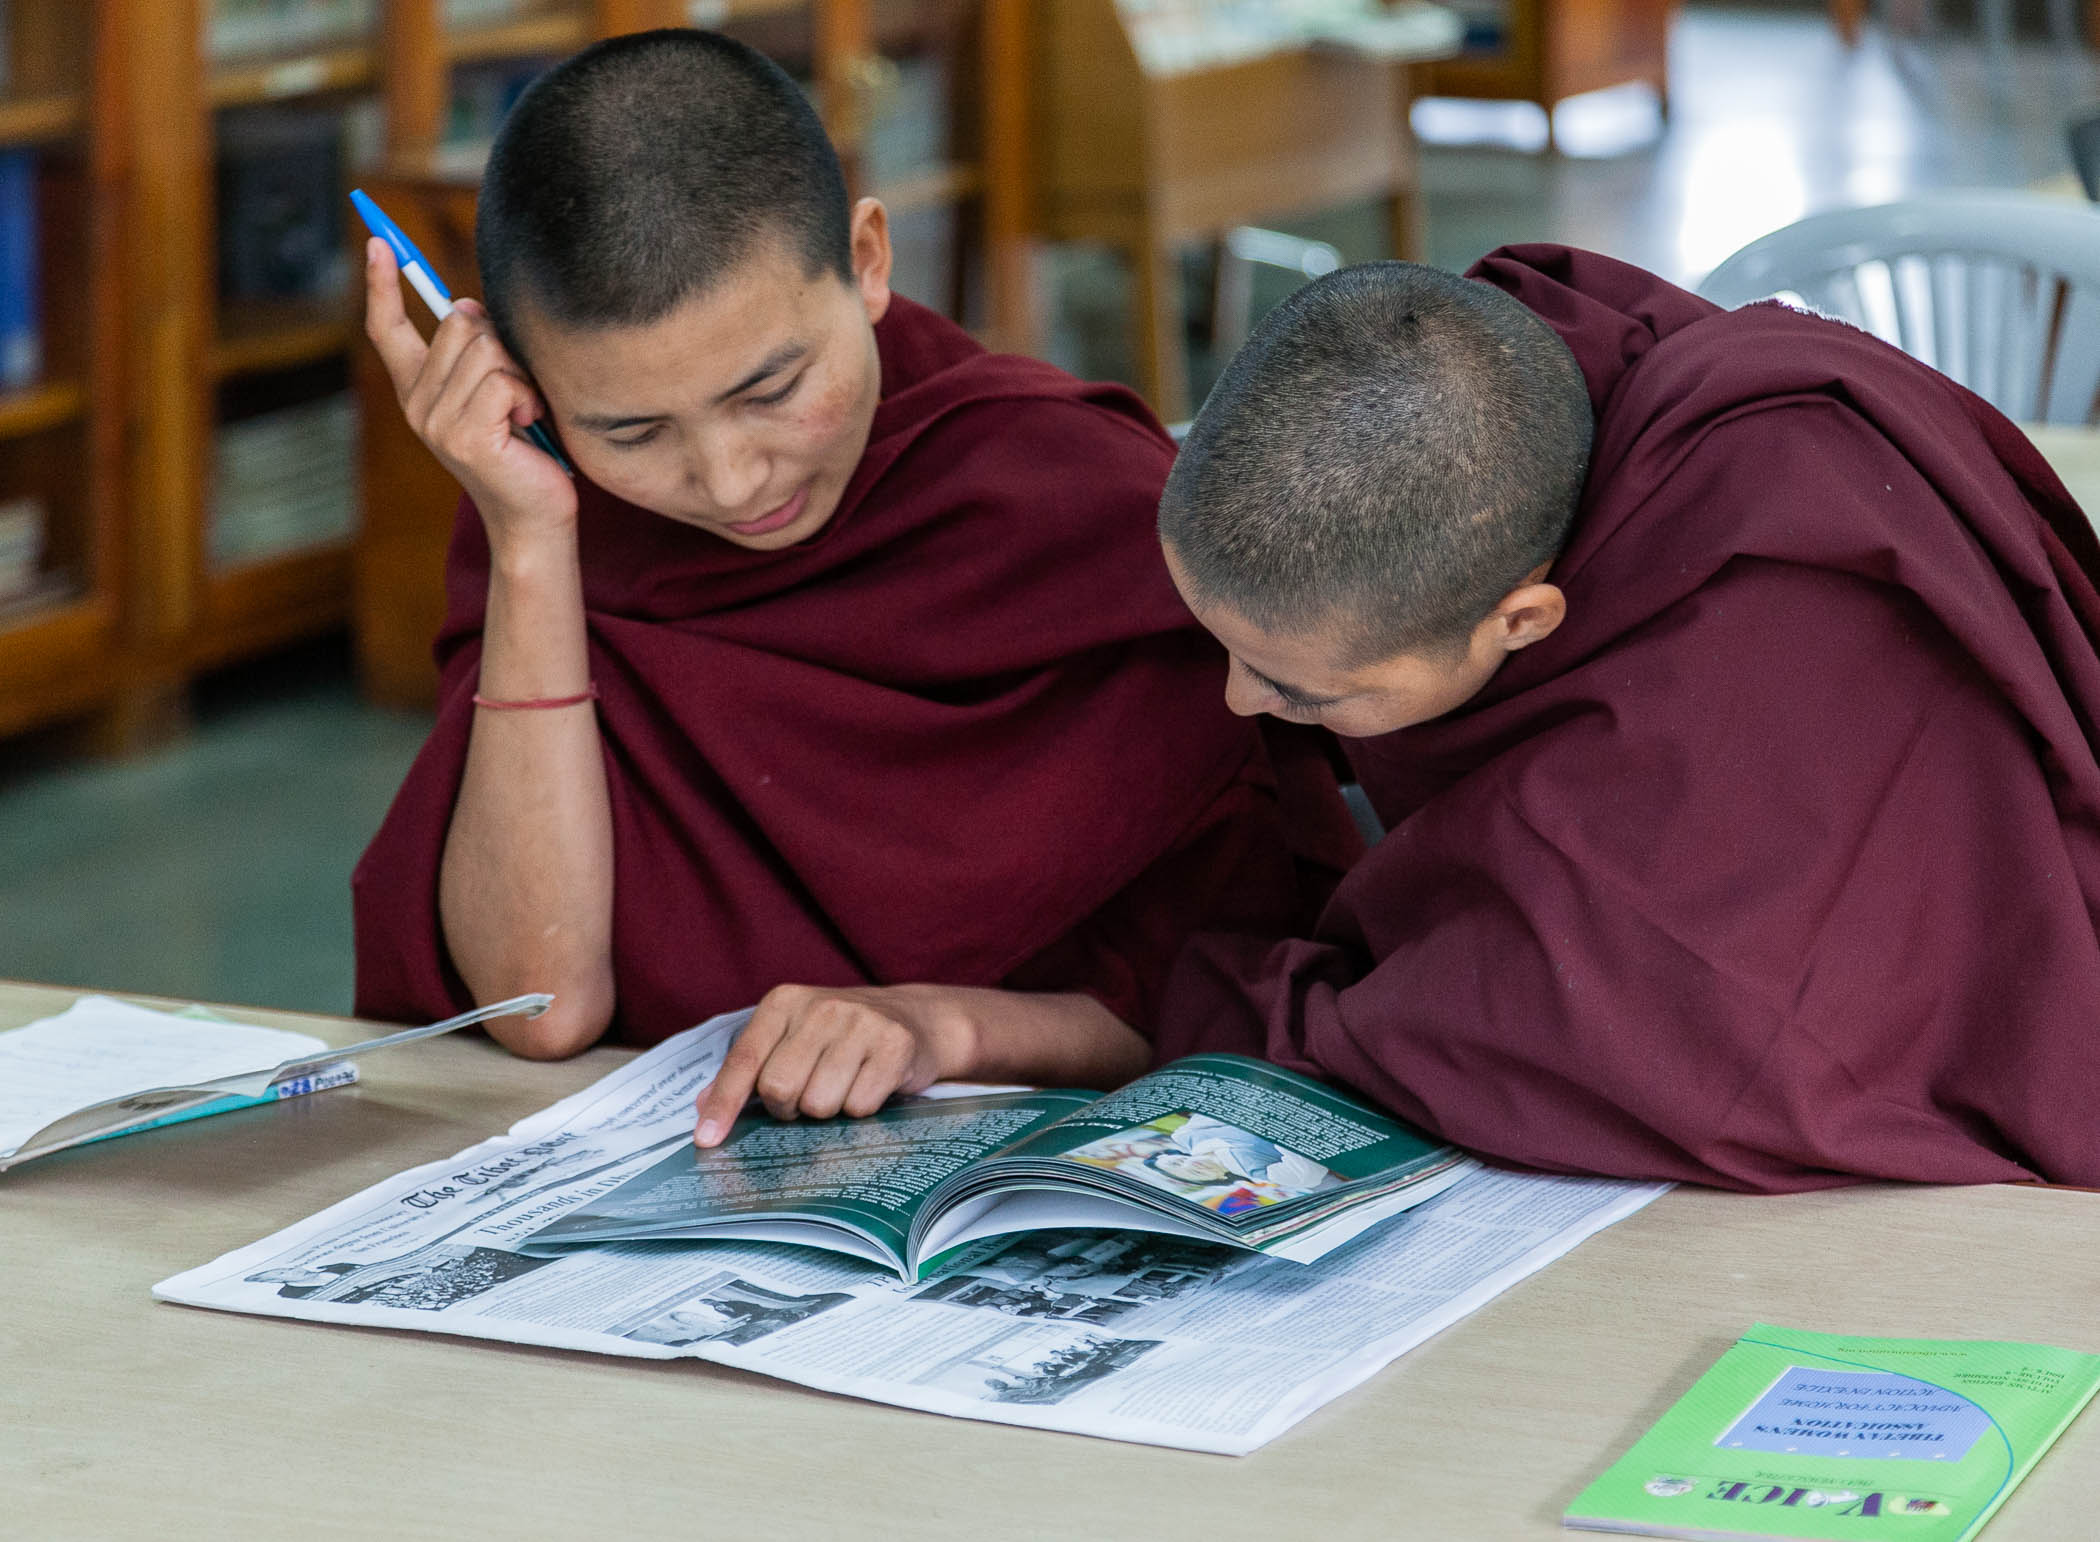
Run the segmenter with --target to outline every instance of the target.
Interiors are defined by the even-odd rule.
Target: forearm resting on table
[[[610,809],[595,712],[589,703],[550,710],[476,710],[461,789],[440,865],[440,909],[449,956],[478,1003],[529,991],[548,991],[557,998],[548,1012],[536,1020],[511,1019],[491,1026],[492,1035],[517,1055],[545,1059],[577,1054],[604,1035],[616,1000],[611,962],[612,848]],[[579,694],[589,685],[581,593],[572,543],[495,563],[477,691],[495,700],[546,699]]]
[[[955,1020],[961,1043],[953,1079],[984,1082],[1113,1089],[1146,1072],[1152,1055],[1148,1041],[1093,997],[1077,993],[1035,993],[959,987],[933,987]]]

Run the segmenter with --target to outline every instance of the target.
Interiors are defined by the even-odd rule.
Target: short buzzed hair
[[[1349,668],[1410,654],[1454,654],[1504,595],[1562,548],[1582,492],[1594,424],[1583,374],[1559,337],[1520,302],[1490,285],[1410,262],[1379,262],[1344,268],[1301,289],[1268,315],[1227,369],[1190,431],[1165,490],[1158,528],[1194,590],[1268,631],[1301,636],[1332,628],[1347,640]]]
[[[782,240],[811,276],[828,270],[851,282],[850,206],[839,160],[811,106],[791,77],[757,51],[723,36],[691,29],[667,29],[611,38],[574,55],[533,82],[506,119],[488,159],[477,215],[476,249],[485,300],[502,341],[516,353],[520,306],[561,327],[591,329],[651,324],[720,280],[767,240]]]

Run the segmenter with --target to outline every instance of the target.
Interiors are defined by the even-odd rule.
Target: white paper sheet
[[[0,1034],[0,1157],[12,1152],[40,1128],[77,1109],[147,1089],[192,1084],[274,1066],[284,1061],[325,1051],[325,1041],[307,1034],[155,1011],[99,996],[86,996],[60,1014]]]

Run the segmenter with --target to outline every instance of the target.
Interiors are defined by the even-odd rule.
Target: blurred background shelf
[[[372,47],[359,45],[252,60],[246,59],[214,66],[209,79],[208,96],[213,108],[238,107],[331,92],[366,90],[375,84],[378,60]]]
[[[351,297],[347,294],[314,298],[254,299],[220,306],[216,339],[211,347],[208,368],[214,378],[289,369],[344,355],[359,332],[360,319]]]
[[[207,577],[201,593],[201,621],[187,654],[187,662],[194,671],[215,668],[341,628],[348,618],[353,544],[346,539],[237,566]]]
[[[1130,325],[1138,385],[1161,416],[1172,422],[1191,413],[1181,255],[1193,246],[1217,247],[1233,229],[1367,199],[1383,205],[1389,256],[1419,257],[1418,162],[1409,123],[1415,72],[1456,44],[1455,28],[1429,28],[1419,46],[1397,52],[1312,44],[1292,7],[1240,7],[1225,24],[1198,7],[1120,5],[1116,0],[1047,0],[1036,7],[1027,52],[1033,93],[1030,167],[1007,175],[1030,188],[1030,227],[1049,240],[1098,243],[1116,251],[1131,275]]]
[[[444,33],[441,46],[444,59],[453,64],[511,60],[569,53],[585,45],[593,36],[590,17],[580,12],[524,16],[514,21],[484,24]]]
[[[911,214],[930,208],[945,208],[978,195],[984,186],[981,168],[967,165],[945,165],[898,178],[877,180],[869,191],[882,200],[892,217]]]
[[[80,131],[87,119],[85,106],[78,94],[67,93],[30,98],[0,98],[0,147],[35,144],[68,137]]]
[[[1424,86],[1431,95],[1532,102],[1544,110],[1547,152],[1558,145],[1553,112],[1563,100],[1632,82],[1649,85],[1665,118],[1669,109],[1668,33],[1678,0],[1454,0],[1466,23],[1464,51],[1429,68]]]
[[[122,377],[122,118],[119,68],[125,8],[111,0],[10,0],[0,96],[0,736],[64,716],[115,721],[125,715],[131,645],[123,464],[125,409]]]
[[[84,0],[4,0],[0,80],[0,686],[0,734],[69,721],[97,748],[130,749],[181,731],[198,675],[351,625],[368,699],[401,706],[426,703],[456,487],[410,434],[361,334],[360,236],[343,195],[361,179],[461,292],[472,293],[474,197],[482,161],[504,114],[542,69],[596,37],[688,23],[720,27],[772,56],[803,83],[838,149],[853,192],[880,195],[891,210],[898,290],[958,318],[992,347],[1041,352],[1031,251],[1043,241],[1111,240],[1132,256],[1137,381],[1169,416],[1186,402],[1174,248],[1215,240],[1233,220],[1340,198],[1386,198],[1396,249],[1412,250],[1407,70],[1286,39],[1268,58],[1163,74],[1147,64],[1133,9],[1108,0]]]
[[[0,392],[0,441],[35,434],[70,422],[86,413],[89,398],[86,388],[77,380],[52,380]]]
[[[106,598],[84,598],[60,586],[47,592],[0,604],[0,735],[11,734],[55,720],[86,715],[105,707],[118,688],[118,655],[114,607]]]

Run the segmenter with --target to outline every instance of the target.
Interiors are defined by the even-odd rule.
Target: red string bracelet
[[[563,708],[590,702],[599,698],[599,688],[593,680],[583,692],[561,697],[514,699],[494,699],[475,693],[472,698],[474,705],[481,708],[503,711],[536,710]]]

